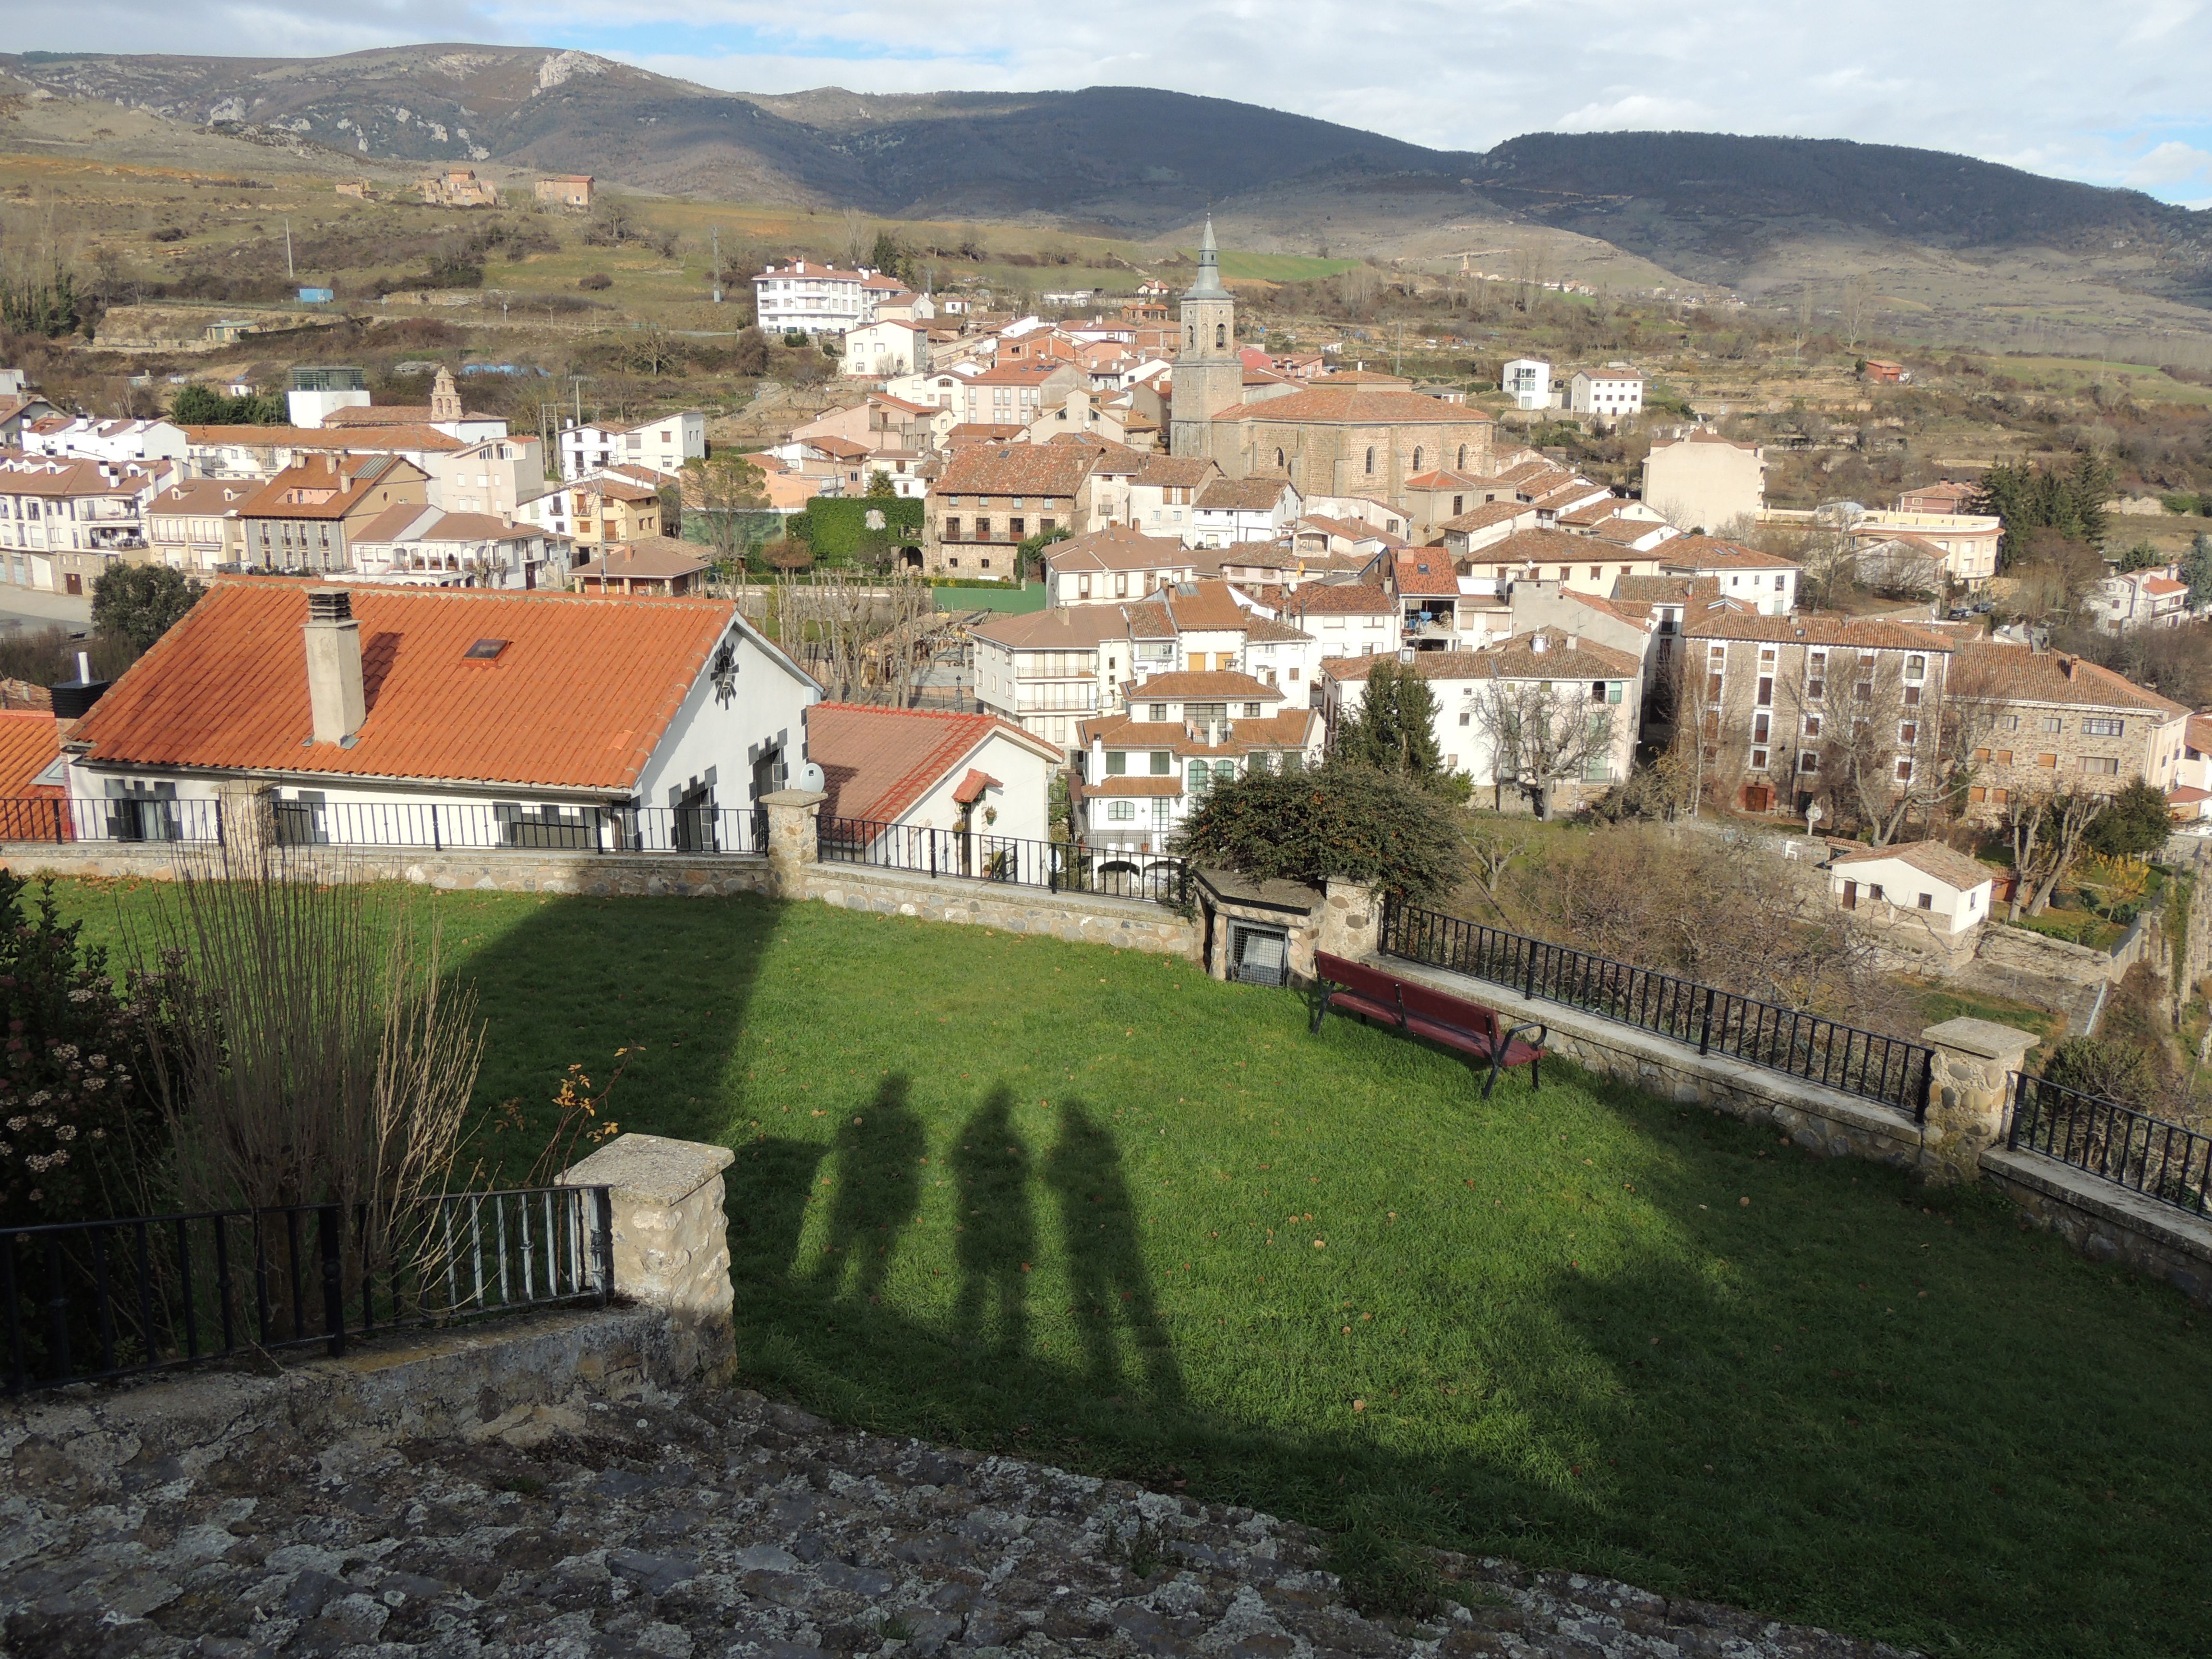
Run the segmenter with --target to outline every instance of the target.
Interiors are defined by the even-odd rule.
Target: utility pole
[[[712,248],[713,278],[712,298],[714,304],[723,304],[724,295],[719,246],[719,226],[710,227],[710,241]]]
[[[283,219],[288,270],[288,281],[296,282],[296,273],[294,264],[293,246],[288,216]]]

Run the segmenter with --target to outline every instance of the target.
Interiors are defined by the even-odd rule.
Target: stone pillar
[[[2027,1052],[2041,1040],[2033,1033],[1993,1022],[1962,1017],[1925,1029],[1921,1039],[1933,1049],[1931,1085],[1922,1139],[1921,1167],[1924,1178],[1936,1184],[1978,1179],[1980,1153],[2003,1135],[2012,1074],[2022,1067]]]
[[[217,794],[224,846],[231,860],[239,865],[257,864],[276,843],[272,785],[248,781],[221,782]]]
[[[818,814],[827,795],[817,791],[787,789],[769,793],[760,799],[769,816],[768,855],[777,895],[790,899],[804,898],[804,866],[818,863]]]
[[[1318,927],[1316,951],[1359,961],[1373,954],[1378,947],[1382,904],[1369,885],[1333,877],[1325,883],[1325,899],[1316,914]]]
[[[723,1171],[734,1159],[730,1148],[627,1133],[599,1148],[557,1177],[560,1186],[605,1186],[611,1188],[613,1287],[617,1294],[667,1313],[675,1375],[725,1381],[734,1365],[733,1293],[727,1244]]]

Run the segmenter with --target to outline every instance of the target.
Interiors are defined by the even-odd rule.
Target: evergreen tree
[[[125,637],[141,653],[148,649],[197,602],[204,592],[203,585],[164,565],[118,565],[112,566],[94,580],[91,617],[96,632]]]
[[[2212,605],[2212,534],[2199,532],[2195,536],[2191,549],[2179,563],[2179,575],[2189,588],[2189,604],[2192,610]]]
[[[2070,539],[2093,544],[2100,543],[2108,529],[2105,505],[2116,485],[2116,472],[2109,462],[2093,453],[2085,453],[2063,474],[2033,465],[2002,465],[1989,469],[1972,507],[1973,512],[1996,515],[2003,520],[2001,562],[2008,567],[2022,556],[2033,531],[2054,528]]]
[[[1438,703],[1425,677],[1387,657],[1376,662],[1370,672],[1361,709],[1340,718],[1334,752],[1346,761],[1397,776],[1424,782],[1441,777],[1444,769],[1435,730]]]

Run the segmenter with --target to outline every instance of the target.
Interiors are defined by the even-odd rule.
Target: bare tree
[[[2022,911],[2021,893],[2033,888],[2025,908],[2029,915],[2042,915],[2047,908],[2051,896],[2078,857],[2087,826],[2106,803],[2101,796],[2082,793],[2030,792],[2015,790],[2007,805],[2006,824],[2017,878],[2009,915],[2016,920]]]
[[[849,267],[857,269],[871,246],[872,239],[868,236],[865,218],[857,208],[848,207],[843,210],[842,217]]]
[[[1846,346],[1854,349],[1864,333],[1875,298],[1874,283],[1870,276],[1863,272],[1856,273],[1845,280],[1841,290],[1840,307]]]
[[[1540,820],[1551,817],[1553,789],[1559,782],[1583,778],[1591,761],[1608,755],[1613,741],[1613,714],[1607,707],[1589,703],[1581,681],[1543,682],[1493,678],[1477,691],[1472,708],[1475,723],[1489,742],[1495,799],[1501,808],[1508,786],[1522,793]]]

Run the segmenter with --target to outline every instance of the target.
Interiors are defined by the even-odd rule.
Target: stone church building
[[[1201,240],[1197,278],[1181,300],[1182,340],[1173,371],[1170,421],[1170,454],[1212,459],[1229,478],[1285,478],[1304,495],[1366,495],[1401,506],[1407,480],[1441,468],[1477,476],[1488,474],[1492,460],[1492,422],[1480,411],[1412,392],[1319,386],[1249,404],[1243,399],[1243,369],[1236,339],[1234,297],[1220,281],[1216,240],[1209,218]]]

